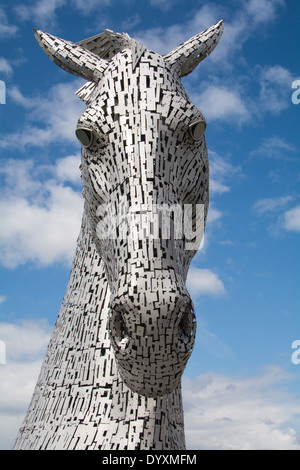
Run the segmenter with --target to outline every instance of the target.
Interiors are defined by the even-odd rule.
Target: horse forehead
[[[133,74],[136,72],[141,74],[148,69],[159,67],[161,68],[165,68],[167,64],[164,59],[161,55],[153,51],[144,48],[142,54],[137,55],[135,50],[126,49],[115,55],[110,61],[114,68],[117,68],[129,75]]]
[[[168,90],[172,88],[182,87],[180,79],[174,72],[169,65],[160,54],[146,49],[138,60],[132,50],[127,49],[115,55],[111,60],[97,89],[103,90],[105,95],[110,95],[117,92],[118,94],[132,92],[138,88],[141,92],[152,87],[155,89],[163,89]]]
[[[175,106],[179,106],[181,100],[186,98],[186,93],[180,79],[160,54],[146,50],[135,67],[134,64],[134,58],[131,50],[125,50],[113,57],[102,78],[98,84],[93,88],[87,103],[87,108],[94,108],[94,112],[98,114],[99,111],[104,114],[107,109],[114,109],[117,115],[123,115],[133,112],[137,114],[145,110],[149,110],[159,114],[163,114],[171,103],[173,101],[179,102]]]
[[[146,110],[155,115],[153,124],[156,128],[156,117],[168,113],[168,108],[176,102],[176,108],[182,105],[182,100],[186,101],[186,94],[180,79],[160,54],[146,49],[137,62],[134,54],[130,49],[126,49],[112,58],[101,80],[93,89],[87,102],[87,108],[82,115],[90,114],[94,116],[93,120],[99,120],[99,124],[105,119],[108,125],[111,120],[111,130],[118,120],[120,125],[126,124],[128,115],[134,115],[141,118]]]

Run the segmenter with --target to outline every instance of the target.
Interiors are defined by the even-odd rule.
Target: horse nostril
[[[110,331],[111,337],[119,349],[123,351],[127,348],[129,341],[129,334],[125,319],[124,320],[124,315],[122,311],[117,311],[112,314],[112,316],[110,322]]]
[[[191,352],[192,350],[195,337],[196,325],[196,318],[192,307],[188,307],[182,312],[178,327],[178,331],[179,347],[182,352]]]

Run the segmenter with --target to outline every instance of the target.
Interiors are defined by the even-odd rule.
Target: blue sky
[[[6,346],[5,364],[0,364],[0,449],[10,448],[26,411],[50,334],[67,284],[83,207],[79,173],[80,147],[74,133],[76,122],[85,105],[73,93],[85,82],[57,68],[39,48],[33,34],[34,27],[75,42],[99,33],[105,28],[127,33],[145,44],[149,48],[163,54],[221,19],[225,18],[225,31],[217,48],[183,83],[190,97],[207,119],[206,137],[208,145],[211,171],[210,190],[210,207],[204,246],[192,262],[188,283],[196,308],[198,327],[195,348],[184,375],[183,384],[187,443],[189,448],[241,449],[246,448],[300,449],[300,365],[292,362],[292,342],[300,339],[299,316],[299,238],[300,228],[299,105],[292,102],[293,82],[300,79],[298,52],[299,44],[299,2],[295,0],[228,0],[224,1],[148,0],[141,2],[134,0],[35,0],[31,1],[2,2],[0,9],[1,24],[0,79],[6,83],[6,104],[0,104],[1,191],[0,196],[0,339]]]

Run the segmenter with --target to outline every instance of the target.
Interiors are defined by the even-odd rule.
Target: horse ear
[[[187,75],[193,71],[196,66],[212,52],[217,45],[224,30],[224,20],[222,20],[204,31],[196,35],[173,50],[164,56],[165,61],[175,67],[178,71],[180,77]]]
[[[50,58],[57,65],[70,73],[86,79],[87,81],[98,82],[107,66],[108,62],[89,51],[80,45],[61,39],[47,33],[35,29],[35,36],[39,44],[44,51]]]

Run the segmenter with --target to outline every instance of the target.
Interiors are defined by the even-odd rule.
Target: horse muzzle
[[[196,320],[191,299],[187,293],[182,295],[177,292],[171,292],[162,296],[158,291],[156,296],[147,292],[143,293],[144,301],[134,305],[133,300],[126,296],[114,300],[111,304],[109,323],[109,329],[110,337],[118,367],[119,374],[127,386],[134,392],[149,397],[157,397],[170,393],[180,385],[181,377],[194,346],[196,329]]]

